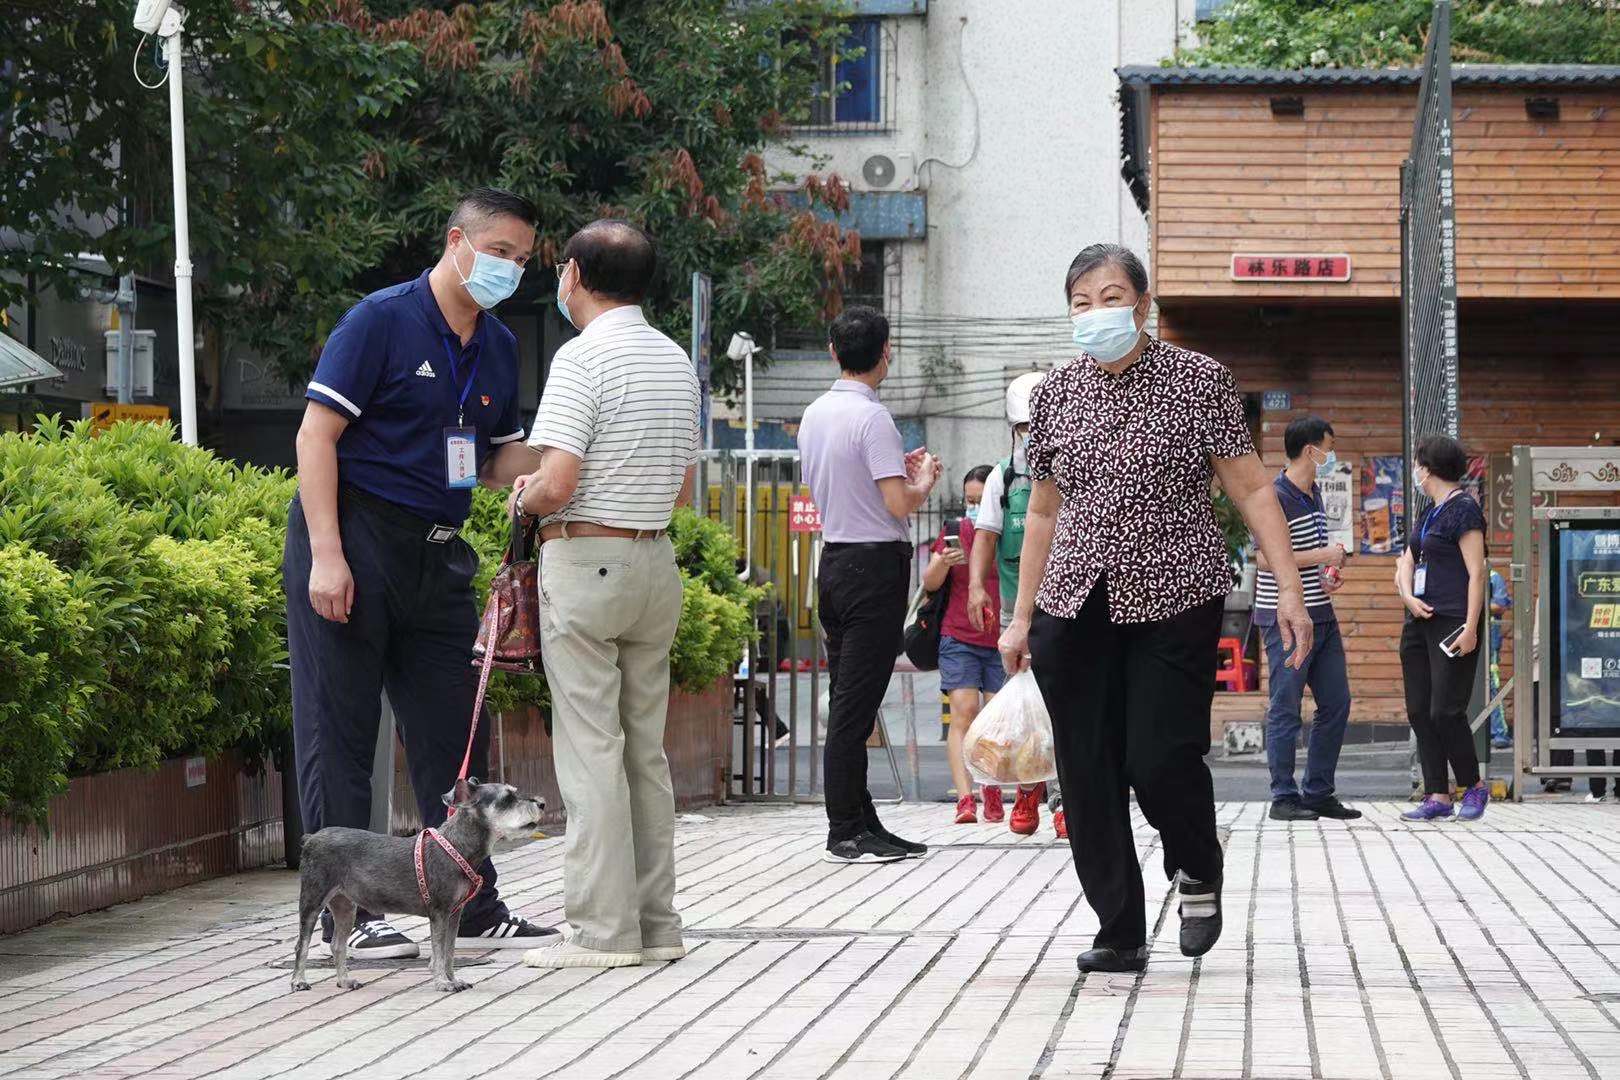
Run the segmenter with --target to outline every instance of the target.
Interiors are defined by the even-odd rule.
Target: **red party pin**
[[[481,395],[481,404],[486,407],[490,405],[491,399],[489,395]]]

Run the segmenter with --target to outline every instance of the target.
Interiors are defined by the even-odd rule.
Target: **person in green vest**
[[[1024,454],[1029,425],[1031,395],[1045,373],[1033,372],[1015,378],[1006,391],[1006,413],[1012,436],[1011,452],[993,467],[985,484],[969,567],[968,618],[975,629],[982,629],[995,618],[1004,631],[1011,621],[1012,604],[996,605],[986,585],[993,566],[998,577],[1000,597],[1017,597],[1019,584],[1019,560],[1023,542],[1025,517],[1032,489]],[[1067,836],[1059,791],[1055,783],[1020,788],[1009,822],[1010,831],[1026,835],[1033,834],[1039,826],[1039,808],[1044,789],[1049,787],[1054,826],[1060,839]]]

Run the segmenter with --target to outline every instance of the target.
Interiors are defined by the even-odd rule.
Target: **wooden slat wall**
[[[1334,424],[1339,457],[1358,465],[1364,456],[1401,453],[1398,305],[1390,303],[1354,305],[1297,305],[1290,311],[1231,304],[1168,305],[1161,309],[1159,331],[1167,339],[1208,354],[1230,366],[1244,392],[1286,388],[1293,393],[1293,411],[1264,415],[1261,453],[1277,469],[1284,463],[1283,432],[1291,419],[1317,412]],[[1620,361],[1615,360],[1613,338],[1620,321],[1620,304],[1474,302],[1461,305],[1460,333],[1463,442],[1471,454],[1505,452],[1516,443],[1579,445],[1620,443]],[[1397,645],[1403,611],[1393,589],[1394,560],[1386,556],[1355,556],[1336,606],[1346,636],[1357,722],[1403,721]],[[1492,550],[1492,565],[1505,573],[1510,551]],[[1504,679],[1511,670],[1511,646],[1504,654]]]
[[[1156,291],[1165,298],[1234,296],[1392,298],[1399,294],[1399,168],[1410,144],[1416,91],[1329,89],[1305,95],[1304,117],[1272,117],[1268,95],[1249,90],[1171,87],[1154,93],[1151,167],[1153,258]],[[1620,291],[1620,91],[1559,92],[1562,120],[1534,123],[1524,113],[1525,90],[1466,88],[1454,94],[1459,290],[1462,297],[1600,298]],[[1350,252],[1354,278],[1346,284],[1242,284],[1229,279],[1233,252]]]

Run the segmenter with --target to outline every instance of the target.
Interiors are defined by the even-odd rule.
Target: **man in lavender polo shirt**
[[[907,518],[924,503],[940,473],[940,462],[921,448],[906,455],[892,416],[878,400],[877,388],[889,372],[889,327],[884,315],[869,307],[853,306],[832,323],[829,348],[842,373],[833,387],[805,410],[798,436],[803,472],[822,517],[825,543],[819,568],[818,593],[820,617],[826,636],[831,687],[824,773],[829,836],[825,860],[840,863],[876,863],[924,855],[927,847],[900,839],[882,827],[867,789],[867,742],[886,691],[898,652],[908,597],[912,549]]]

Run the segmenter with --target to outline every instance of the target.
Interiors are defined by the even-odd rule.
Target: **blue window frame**
[[[852,19],[837,55],[820,58],[822,77],[815,86],[817,95],[810,110],[809,126],[819,128],[858,128],[870,130],[880,128],[885,122],[886,96],[884,92],[883,28],[881,19]],[[837,93],[829,97],[827,89],[830,85],[837,88]]]

